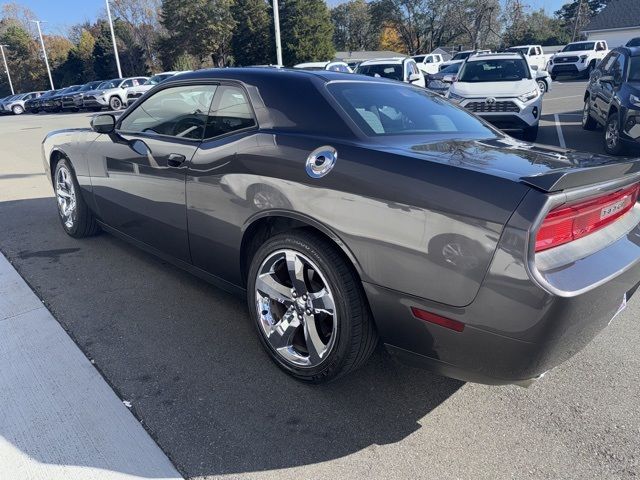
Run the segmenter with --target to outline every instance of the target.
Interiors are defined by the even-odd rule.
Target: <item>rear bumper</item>
[[[523,383],[542,374],[569,359],[587,345],[609,323],[619,310],[624,300],[628,301],[640,284],[640,228],[637,215],[633,220],[633,227],[607,246],[563,267],[556,267],[537,276],[532,274],[527,256],[528,234],[517,225],[507,225],[502,235],[500,244],[476,298],[466,307],[451,307],[375,285],[365,283],[364,287],[382,340],[390,352],[402,360],[460,380],[489,384]],[[460,332],[415,318],[411,311],[411,306],[463,323],[465,328]],[[428,282],[438,279],[424,279]]]

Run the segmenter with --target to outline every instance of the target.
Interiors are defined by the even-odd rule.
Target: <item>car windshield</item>
[[[519,81],[526,78],[531,78],[528,65],[522,58],[515,58],[513,59],[487,59],[468,62],[463,66],[458,77],[458,81],[463,82],[492,82]]]
[[[119,81],[120,80],[112,80],[110,81],[106,81],[100,84],[97,89],[103,90],[117,88]]]
[[[425,55],[421,55],[423,56],[415,56],[413,57],[416,62],[419,63],[423,62],[425,58]]]
[[[436,96],[421,89],[400,85],[359,82],[355,83],[330,83],[327,88],[351,118],[365,134],[370,136],[432,134],[459,134],[466,137],[481,138],[495,137],[495,133],[472,115],[454,106],[445,99]]]
[[[403,67],[399,64],[375,64],[373,65],[360,65],[357,70],[357,73],[373,77],[381,77],[403,81]]]
[[[582,42],[580,43],[570,44],[565,46],[562,50],[562,52],[584,51],[589,50],[593,50],[596,43],[592,42]]]
[[[469,57],[473,52],[460,52],[453,56],[452,60],[463,60]]]
[[[79,89],[78,90],[79,92],[83,92],[92,90],[101,83],[99,82],[92,82],[83,86]]]
[[[153,76],[145,81],[143,85],[156,85],[160,83],[168,78],[169,78],[174,75],[172,74],[160,74]]]
[[[40,97],[43,98],[49,97],[60,92],[59,90],[55,90],[47,92]]]
[[[511,47],[506,49],[506,52],[520,52],[526,55],[528,53],[529,47]]]
[[[629,69],[628,80],[630,82],[640,82],[640,56],[631,57]]]
[[[457,73],[459,70],[462,63],[456,63],[447,66],[441,70],[440,71],[439,73],[448,74]]]

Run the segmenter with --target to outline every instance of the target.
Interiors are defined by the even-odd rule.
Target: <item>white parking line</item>
[[[581,97],[584,95],[580,94],[582,95],[574,95],[561,97],[551,98],[548,100],[552,100],[552,101],[564,99],[575,98]]]
[[[0,479],[69,480],[123,480],[182,479],[172,464],[66,333],[1,253],[0,255]]]
[[[566,148],[566,145],[562,131],[559,118],[559,114],[554,114],[554,117],[556,129],[558,136],[559,144],[561,148]]]

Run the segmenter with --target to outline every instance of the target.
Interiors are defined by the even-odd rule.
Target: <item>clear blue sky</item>
[[[87,20],[93,20],[104,11],[105,0],[12,0],[26,6],[32,10],[43,20],[50,22],[44,26],[46,31],[52,33],[62,33],[69,27],[74,24]],[[544,8],[547,12],[552,13],[568,0],[524,0],[533,9]],[[330,4],[334,4],[341,3],[341,0],[328,0]],[[0,0],[0,4],[8,3],[8,0]]]

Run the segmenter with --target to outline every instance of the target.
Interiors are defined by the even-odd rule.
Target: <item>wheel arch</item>
[[[49,169],[52,179],[54,178],[55,170],[58,162],[63,158],[69,160],[69,157],[61,150],[55,147],[51,152],[49,156]],[[70,166],[73,171],[73,166],[71,161],[69,161]]]
[[[245,224],[242,230],[242,239],[240,249],[240,272],[243,285],[246,286],[249,267],[254,254],[267,239],[277,234],[297,229],[311,231],[323,237],[332,243],[354,269],[358,279],[362,282],[362,270],[354,254],[336,233],[323,223],[305,215],[289,211],[267,211],[251,217]]]

